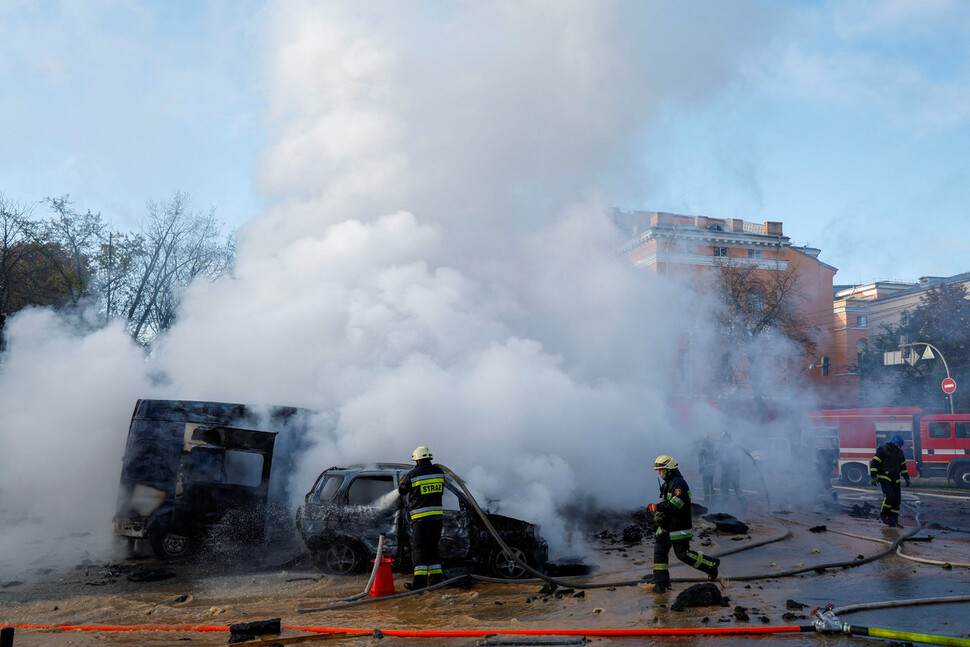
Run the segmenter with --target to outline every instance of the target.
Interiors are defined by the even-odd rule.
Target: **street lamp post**
[[[951,379],[947,363],[942,353],[934,346],[926,342],[913,342],[911,343],[901,343],[899,348],[910,348],[916,346],[926,346],[936,353],[942,361],[948,381]],[[946,396],[949,402],[950,410],[951,415],[955,413],[954,404],[952,393],[946,393]]]

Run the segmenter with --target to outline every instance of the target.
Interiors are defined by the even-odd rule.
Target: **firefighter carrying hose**
[[[880,511],[880,516],[883,523],[891,527],[902,527],[898,520],[901,498],[900,475],[904,478],[908,487],[910,483],[910,477],[906,465],[906,459],[902,450],[905,440],[899,435],[894,435],[890,441],[879,447],[870,463],[871,485],[880,485],[884,495]]]
[[[663,480],[660,490],[660,503],[647,505],[648,511],[654,512],[654,522],[656,526],[653,571],[654,593],[663,593],[670,590],[671,582],[668,567],[668,557],[671,546],[680,561],[707,574],[710,582],[717,579],[720,560],[714,557],[707,557],[701,553],[690,550],[690,539],[692,535],[691,496],[688,485],[678,468],[678,462],[670,455],[662,455],[657,457],[654,468]]]
[[[411,458],[417,463],[400,482],[398,491],[401,496],[407,498],[407,509],[411,522],[411,553],[414,577],[413,581],[404,585],[409,590],[416,590],[443,582],[443,572],[438,544],[442,533],[443,517],[443,508],[442,504],[445,476],[440,467],[433,465],[431,452],[426,446],[419,446],[414,451]]]

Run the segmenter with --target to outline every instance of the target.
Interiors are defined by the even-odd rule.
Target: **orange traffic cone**
[[[394,561],[386,552],[381,558],[375,579],[370,591],[370,597],[382,597],[394,594],[395,592],[394,584],[391,565]],[[376,560],[371,560],[372,564]]]

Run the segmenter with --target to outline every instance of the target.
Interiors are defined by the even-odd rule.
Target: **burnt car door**
[[[464,496],[450,479],[446,476],[442,502],[443,511],[442,534],[439,543],[440,554],[443,563],[465,561],[470,557],[471,545],[469,515],[474,513]],[[401,515],[403,529],[401,533],[404,543],[404,548],[410,551],[411,522],[407,514]]]
[[[363,472],[352,478],[345,492],[347,511],[353,519],[347,519],[357,531],[351,533],[348,527],[347,532],[360,539],[374,555],[381,533],[385,536],[385,550],[393,554],[399,541],[397,531],[399,512],[396,476],[385,472]]]

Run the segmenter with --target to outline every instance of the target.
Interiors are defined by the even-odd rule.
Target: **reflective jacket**
[[[709,440],[705,439],[700,442],[698,453],[698,463],[701,474],[713,474],[716,469],[718,460],[714,450],[713,444]]]
[[[663,513],[663,518],[658,527],[658,532],[668,531],[672,540],[692,537],[691,494],[688,485],[679,470],[675,469],[670,471],[660,488],[660,496],[661,500],[657,507],[658,511]]]
[[[444,486],[444,472],[429,460],[417,464],[400,482],[398,490],[400,495],[407,498],[407,509],[412,520],[443,515],[442,501]]]
[[[870,472],[871,478],[885,479],[893,483],[898,483],[901,475],[905,473],[908,477],[908,471],[906,465],[906,460],[902,448],[890,442],[888,442],[876,449],[876,453],[870,463]]]

